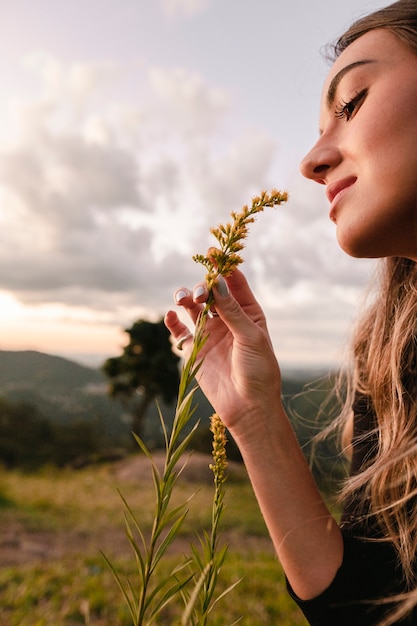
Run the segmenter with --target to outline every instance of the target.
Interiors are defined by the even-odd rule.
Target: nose
[[[342,156],[339,150],[336,146],[329,144],[324,134],[323,134],[313,147],[303,159],[300,164],[300,170],[303,176],[321,184],[326,184],[326,180],[328,173],[336,167],[342,161]]]

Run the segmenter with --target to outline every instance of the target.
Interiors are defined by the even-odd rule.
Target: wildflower
[[[209,465],[210,469],[213,471],[216,488],[219,488],[225,481],[225,472],[227,465],[226,446],[227,442],[226,433],[226,429],[221,419],[217,413],[214,413],[210,419],[210,430],[213,434],[212,449],[212,455],[214,463]]]
[[[232,211],[231,216],[233,221],[215,228],[211,228],[210,231],[215,237],[219,244],[219,248],[211,247],[208,251],[206,255],[198,254],[193,256],[193,260],[204,265],[208,271],[206,277],[207,285],[210,291],[215,282],[218,275],[229,276],[239,264],[243,263],[243,259],[239,253],[244,247],[243,240],[247,237],[249,224],[254,223],[256,214],[262,212],[264,208],[279,205],[288,200],[288,193],[273,189],[269,194],[265,191],[253,198],[251,206],[245,205],[239,213]]]

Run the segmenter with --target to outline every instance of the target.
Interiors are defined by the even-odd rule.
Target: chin
[[[364,259],[378,259],[390,257],[399,257],[408,258],[415,261],[417,260],[417,250],[415,254],[403,251],[402,247],[382,246],[375,241],[375,237],[371,243],[369,239],[365,240],[351,239],[343,239],[338,237],[338,242],[341,249],[348,255],[353,258]]]
[[[338,228],[337,233],[337,240],[340,247],[346,254],[352,257],[357,258],[363,258],[369,256],[365,253],[364,246],[357,238],[350,236],[343,236]],[[369,254],[369,246],[368,248],[368,252]]]
[[[354,258],[379,258],[391,255],[386,252],[384,253],[376,243],[377,243],[374,236],[370,242],[369,237],[361,237],[351,231],[343,234],[342,229],[337,229],[337,240],[340,247],[346,254]]]

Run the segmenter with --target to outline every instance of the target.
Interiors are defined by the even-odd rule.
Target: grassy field
[[[153,516],[153,488],[146,460],[138,456],[127,461],[75,471],[50,469],[34,474],[2,471],[0,478],[0,626],[131,626],[129,614],[121,593],[101,554],[108,556],[119,572],[135,582],[135,560],[124,531],[123,508],[118,489],[134,510],[144,531],[149,529]],[[237,580],[242,579],[233,591],[219,602],[209,626],[228,626],[241,616],[240,624],[246,626],[305,626],[306,622],[297,608],[286,594],[283,574],[272,550],[268,536],[246,477],[233,478],[233,471],[227,484],[226,509],[223,519],[223,540],[229,544],[229,551],[221,575],[221,587],[225,588]],[[211,510],[212,487],[204,469],[210,459],[194,458],[176,489],[176,504],[183,502],[193,493],[186,522],[178,539],[164,562],[163,568],[182,561],[192,542],[196,543],[196,533],[209,525]],[[164,626],[176,624],[182,608],[180,601],[170,608],[160,623]]]

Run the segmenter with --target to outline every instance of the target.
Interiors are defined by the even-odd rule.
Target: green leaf
[[[131,530],[129,520],[133,525],[139,536],[146,552],[146,542],[144,536],[140,527],[133,512],[124,496],[119,492],[119,494],[123,502],[125,509],[125,521],[127,529],[131,534]]]
[[[231,592],[243,579],[244,578],[240,578],[231,585],[225,590],[215,599],[210,608],[208,612],[211,612],[216,604],[223,598]],[[242,619],[241,617],[234,623],[236,623]]]
[[[181,620],[181,626],[188,626],[192,613],[198,600],[199,595],[202,588],[204,584],[208,574],[211,567],[211,562],[209,562],[204,569],[201,574],[196,584],[183,613]]]
[[[165,470],[165,476],[166,476],[173,472],[175,467],[182,457],[185,451],[189,445],[199,425],[198,421],[193,427],[189,433],[172,453],[167,466]],[[183,468],[179,471],[183,472]]]
[[[192,579],[194,575],[190,574],[185,580],[181,581],[177,581],[163,594],[159,600],[155,603],[150,612],[150,620],[154,620],[167,604],[172,601],[174,597],[184,589]],[[157,587],[154,594],[151,594],[155,597],[170,580],[163,580]]]
[[[104,553],[100,551],[101,554],[112,573],[124,597],[134,624],[136,624],[137,614],[138,608],[133,599],[127,592],[119,574],[111,562]]]
[[[155,553],[153,561],[153,569],[162,557],[171,543],[178,534],[187,514],[187,510],[173,525],[161,543],[158,547]]]

